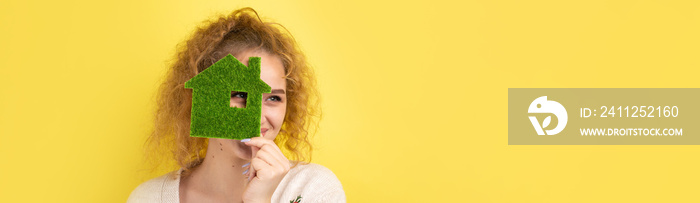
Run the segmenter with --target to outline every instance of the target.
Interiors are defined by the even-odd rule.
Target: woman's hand
[[[283,154],[277,145],[271,140],[266,139],[262,137],[255,137],[245,143],[246,145],[252,147],[252,159],[248,170],[249,176],[249,181],[243,193],[243,200],[245,203],[266,202],[270,202],[274,191],[290,169],[290,165],[288,160]]]

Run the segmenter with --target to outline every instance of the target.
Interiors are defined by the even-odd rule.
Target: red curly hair
[[[229,53],[233,55],[250,50],[261,50],[277,56],[282,60],[286,76],[288,102],[282,127],[279,134],[274,141],[290,160],[304,162],[310,162],[312,149],[309,138],[318,125],[320,117],[319,100],[313,71],[292,36],[288,32],[283,32],[278,28],[287,29],[278,24],[262,21],[255,10],[251,8],[244,8],[203,23],[184,44],[179,44],[176,56],[169,68],[165,81],[160,86],[157,99],[157,109],[155,113],[155,126],[147,140],[145,149],[147,158],[153,165],[153,171],[165,166],[166,170],[173,170],[177,167],[183,168],[186,173],[202,162],[206,154],[208,138],[189,137],[192,90],[184,88],[184,83]]]

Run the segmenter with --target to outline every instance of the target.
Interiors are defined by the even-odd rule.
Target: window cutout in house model
[[[233,91],[231,92],[230,107],[240,108],[244,108],[246,107],[247,99],[247,94],[246,92],[238,91]]]

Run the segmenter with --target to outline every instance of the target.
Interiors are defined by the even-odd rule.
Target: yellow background
[[[141,174],[141,147],[151,125],[155,89],[175,48],[202,20],[245,6],[253,6],[263,17],[283,24],[294,34],[316,69],[323,98],[325,116],[315,140],[317,147],[313,161],[331,169],[342,181],[349,202],[698,202],[700,146],[507,146],[507,87],[697,87],[700,48],[700,4],[696,1],[559,1],[373,1],[45,1],[3,0],[0,5],[0,202],[123,202],[138,184],[152,177]]]

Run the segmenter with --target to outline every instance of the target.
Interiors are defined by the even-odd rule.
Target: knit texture
[[[273,194],[271,202],[288,203],[301,195],[300,203],[333,202],[346,202],[346,198],[341,183],[333,173],[329,169],[317,164],[310,163],[306,165],[300,164],[290,170],[282,180]],[[132,192],[127,201],[129,203],[153,202],[172,203],[179,203],[179,189],[180,175],[181,169],[150,180],[141,184]]]

